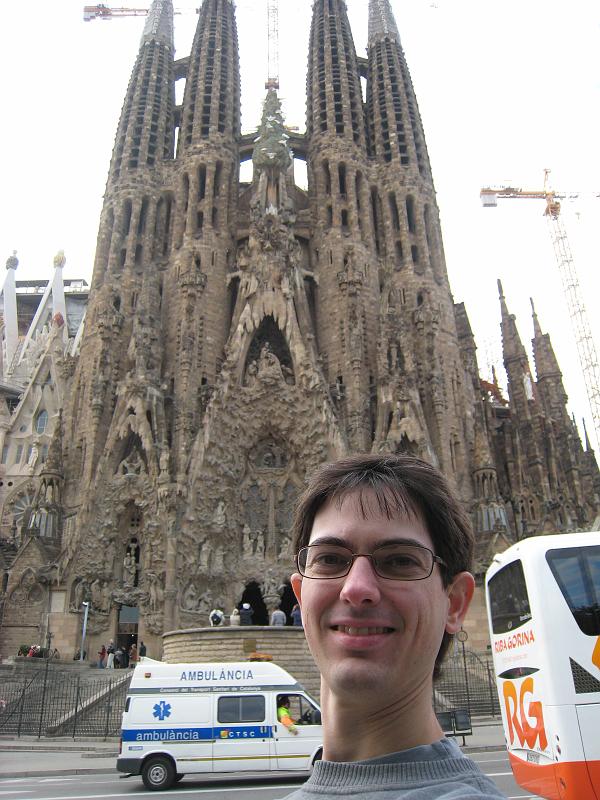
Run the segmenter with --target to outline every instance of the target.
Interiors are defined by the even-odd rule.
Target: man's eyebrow
[[[388,538],[377,540],[373,543],[372,549],[395,544],[404,545],[412,545],[420,547],[428,547],[420,541],[409,537],[388,537]],[[329,544],[342,546],[351,549],[348,541],[332,535],[323,535],[309,542],[310,545],[318,545]]]

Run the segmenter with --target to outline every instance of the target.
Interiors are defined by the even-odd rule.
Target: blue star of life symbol
[[[161,701],[153,706],[154,709],[153,716],[161,721],[170,716],[171,712],[171,705],[165,701]]]

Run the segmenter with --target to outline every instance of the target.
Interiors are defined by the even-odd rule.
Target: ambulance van
[[[321,712],[317,703],[289,673],[275,664],[259,662],[184,664],[169,664],[145,658],[135,667],[122,719],[121,747],[116,770],[131,776],[140,774],[147,790],[167,789],[187,774],[247,771],[256,772],[284,770],[309,771],[322,754]],[[286,704],[296,732],[278,721],[278,708]]]

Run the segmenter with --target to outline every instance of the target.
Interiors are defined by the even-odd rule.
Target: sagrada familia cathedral
[[[452,481],[474,519],[479,576],[495,552],[526,535],[591,528],[600,510],[600,474],[589,442],[582,443],[566,408],[567,397],[550,339],[533,313],[534,374],[500,285],[501,329],[509,397],[480,377],[466,308],[453,300],[446,268],[433,179],[418,105],[389,0],[369,0],[368,57],[357,57],[344,0],[314,0],[308,58],[306,133],[287,131],[276,89],[269,85],[258,132],[241,135],[238,37],[233,0],[203,0],[190,57],[174,60],[172,0],[153,0],[118,125],[101,216],[92,285],[62,281],[63,255],[56,256],[53,279],[41,287],[16,280],[17,258],[9,258],[4,286],[0,415],[0,656],[14,655],[21,644],[52,642],[63,654],[80,646],[83,602],[89,603],[89,652],[102,642],[144,640],[154,656],[160,653],[162,632],[206,625],[213,605],[229,610],[248,599],[258,624],[266,623],[266,606],[279,602],[288,612],[293,601],[288,581],[292,560],[289,530],[294,503],[308,473],[325,461],[352,452],[409,452],[436,463]],[[308,190],[294,184],[293,158],[307,161]],[[253,182],[240,182],[240,162],[253,161]],[[175,105],[175,82],[185,78],[183,104]]]

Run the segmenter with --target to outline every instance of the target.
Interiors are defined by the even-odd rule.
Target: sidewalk
[[[89,739],[49,738],[39,740],[34,737],[23,737],[19,739],[7,737],[0,737],[0,779],[49,776],[48,775],[106,774],[115,772],[119,746],[117,738],[106,741]],[[473,735],[466,737],[466,746],[462,748],[465,753],[500,750],[504,750],[505,744],[503,729],[500,720],[489,719],[473,722]]]

